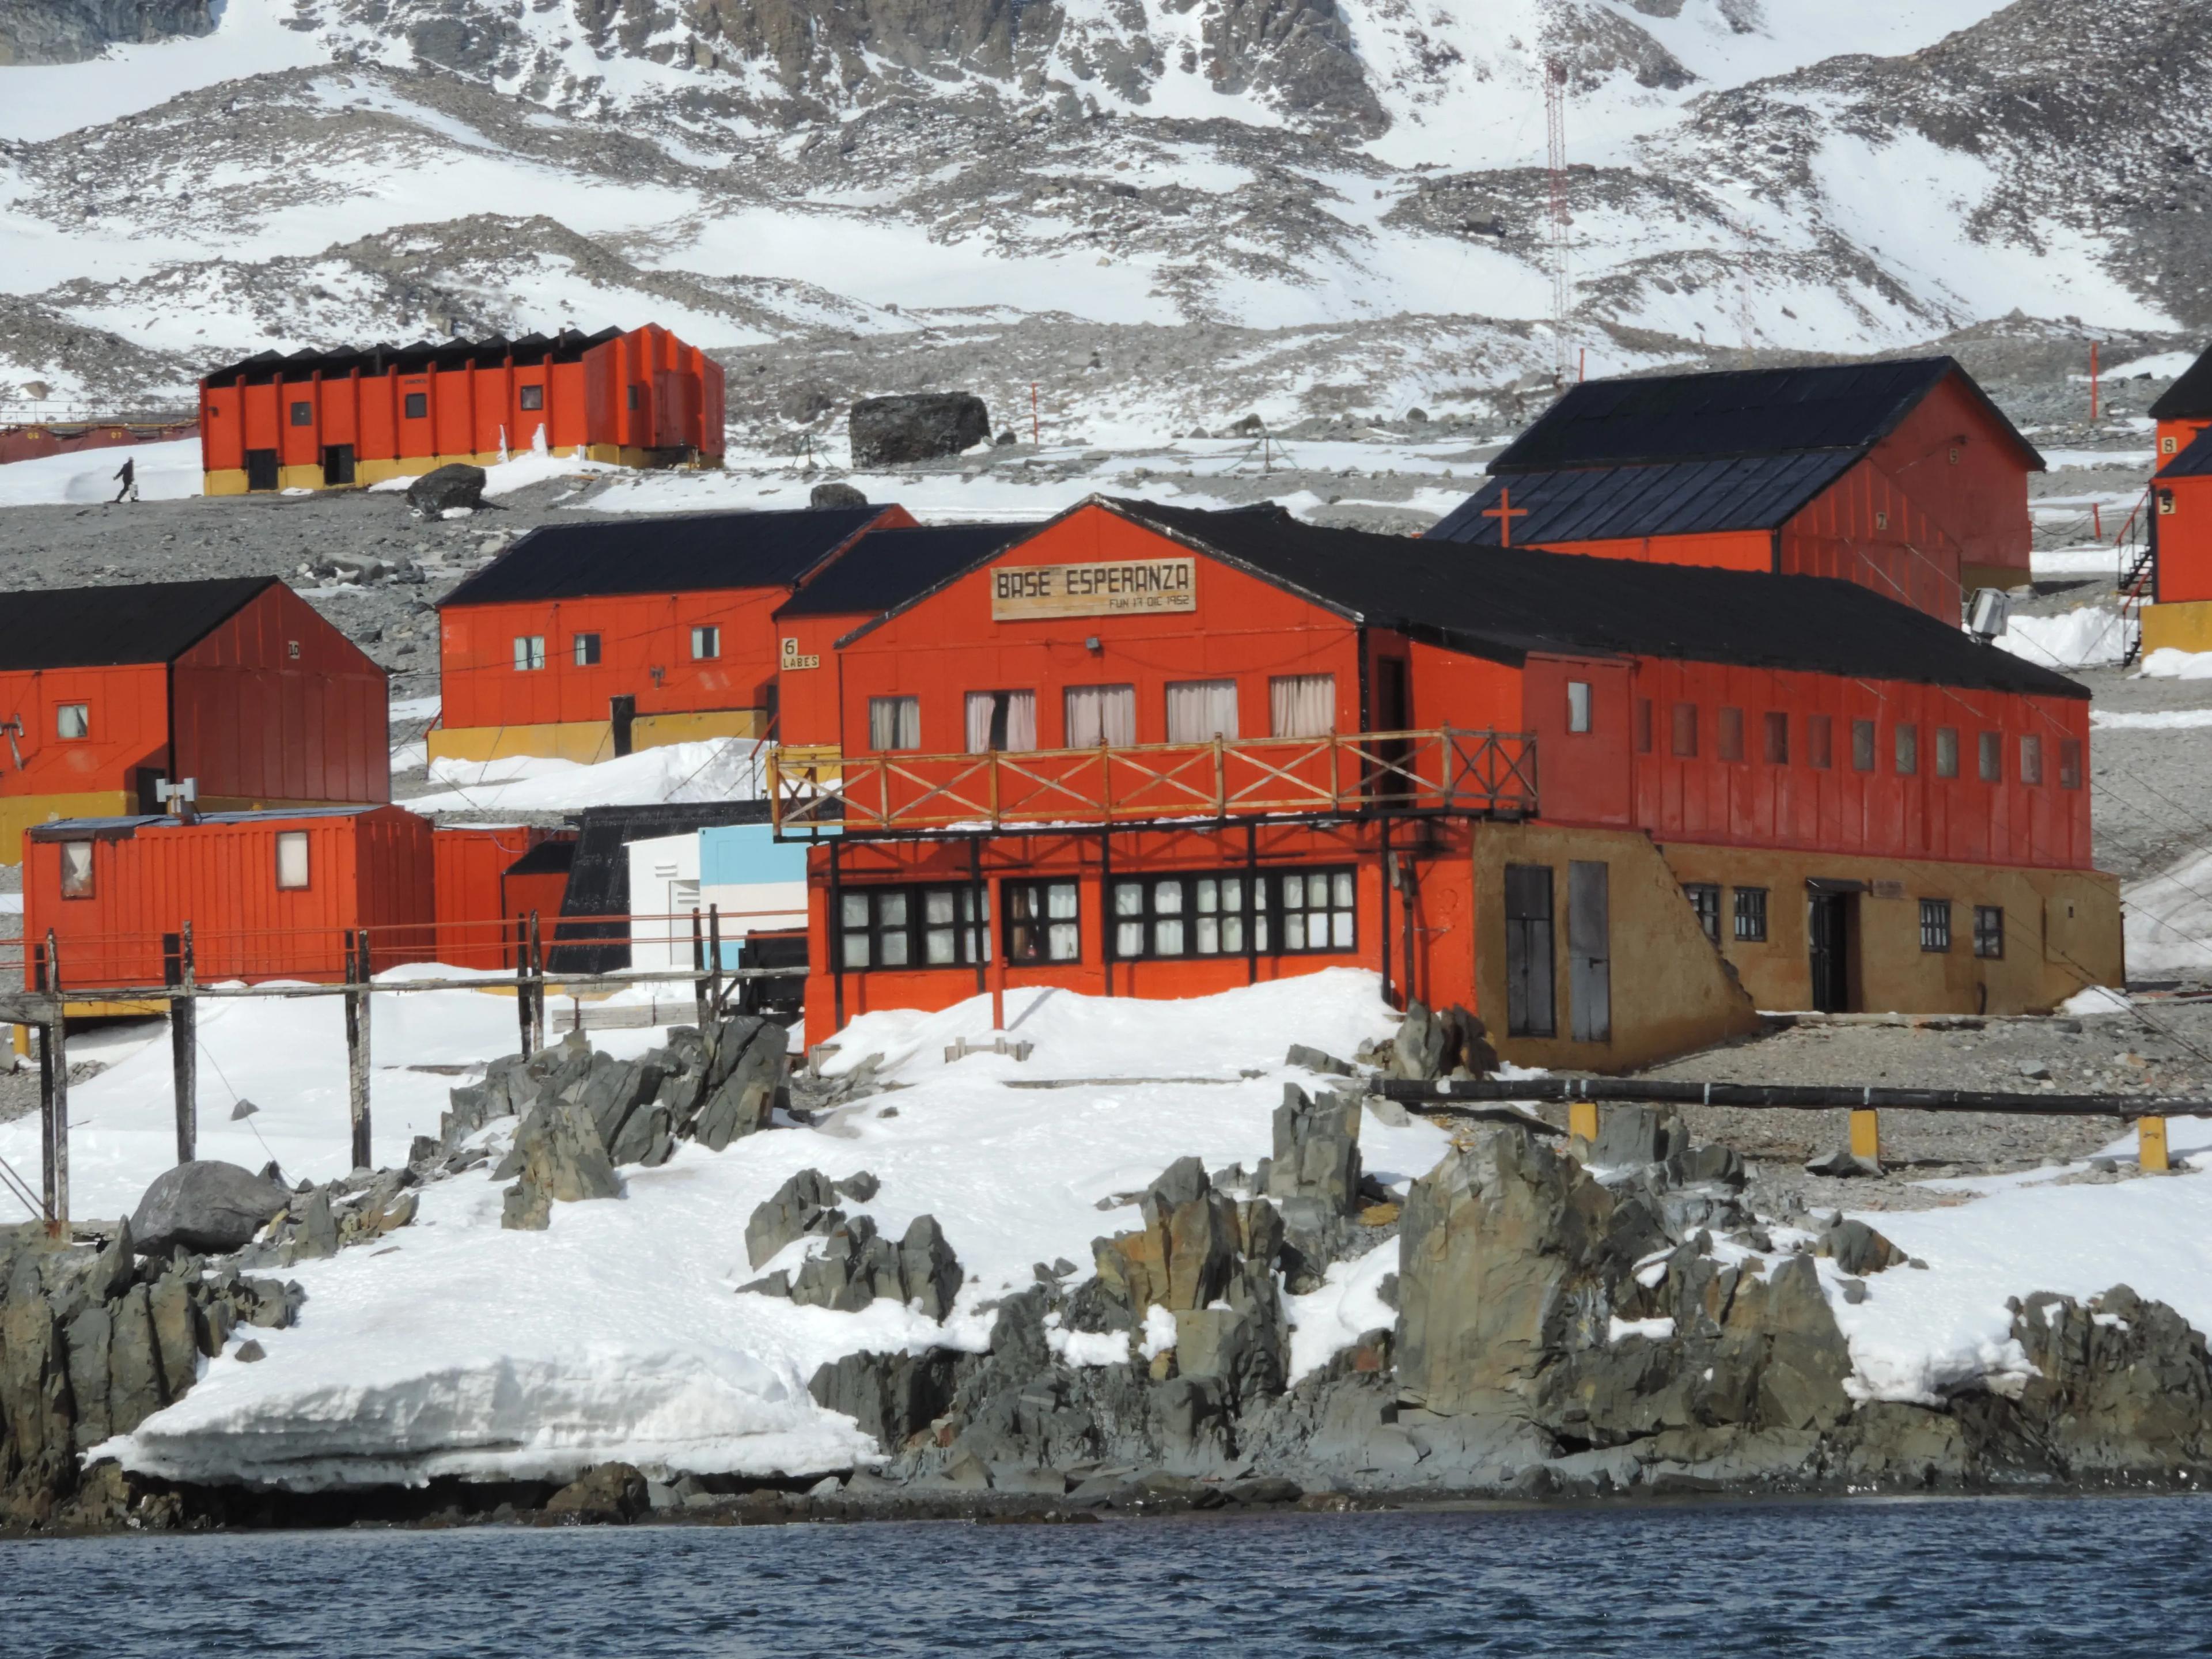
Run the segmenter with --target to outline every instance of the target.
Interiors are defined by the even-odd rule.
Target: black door
[[[1411,717],[1407,662],[1394,656],[1376,659],[1374,690],[1374,731],[1395,732],[1407,729]],[[1380,765],[1374,792],[1380,796],[1397,796],[1412,793],[1408,747],[1402,738],[1377,743],[1373,749]]]
[[[1609,866],[1602,862],[1574,860],[1569,864],[1570,1033],[1575,1042],[1610,1042]]]
[[[349,445],[325,446],[323,462],[324,481],[326,486],[350,486],[355,481],[355,458],[353,447]]]
[[[1505,866],[1504,889],[1506,935],[1508,1035],[1547,1037],[1555,1036],[1553,873],[1549,866]]]
[[[611,696],[610,702],[613,749],[615,757],[626,757],[632,753],[633,728],[635,714],[635,700],[633,694]]]
[[[246,454],[248,491],[274,491],[278,489],[279,478],[278,456],[275,450],[247,450]]]
[[[1850,1006],[1848,939],[1850,894],[1814,891],[1808,895],[1811,983],[1814,1007],[1821,1012],[1846,1012]]]

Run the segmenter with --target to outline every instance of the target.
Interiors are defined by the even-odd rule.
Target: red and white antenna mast
[[[1565,63],[1554,55],[1543,59],[1549,195],[1548,247],[1552,276],[1555,384],[1565,385],[1572,355],[1569,337],[1571,283],[1568,238],[1567,170],[1564,111],[1568,75]]]

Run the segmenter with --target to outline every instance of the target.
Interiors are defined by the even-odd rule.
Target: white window
[[[82,702],[58,704],[56,710],[56,731],[58,738],[64,740],[79,740],[88,738],[89,734],[88,704]]]
[[[718,659],[720,655],[720,632],[718,625],[698,625],[691,628],[691,656],[694,660],[706,660]]]
[[[1569,681],[1567,684],[1568,729],[1570,732],[1589,732],[1591,729],[1591,686],[1588,682]]]
[[[306,831],[278,832],[276,838],[276,885],[279,890],[304,890],[309,886],[309,837]]]
[[[1333,674],[1272,677],[1269,683],[1271,733],[1277,738],[1316,738],[1333,734],[1336,727],[1335,681]]]
[[[1071,687],[1065,690],[1066,746],[1072,749],[1133,746],[1136,742],[1134,696],[1133,687],[1127,685]]]
[[[70,841],[60,843],[61,895],[64,899],[93,897],[94,894],[94,843],[89,841]]]
[[[1036,748],[1036,699],[1034,690],[970,692],[966,701],[967,751],[973,753],[1030,750]]]
[[[1206,742],[1217,736],[1233,739],[1238,736],[1237,684],[1231,679],[1170,683],[1166,688],[1167,708],[1167,740],[1171,743]]]
[[[869,702],[869,747],[873,751],[910,750],[921,747],[918,696],[870,697]]]
[[[514,665],[516,672],[529,672],[544,669],[546,664],[544,635],[515,636],[514,641]]]
[[[578,633],[573,637],[574,663],[578,667],[597,666],[601,662],[601,637],[599,633]]]

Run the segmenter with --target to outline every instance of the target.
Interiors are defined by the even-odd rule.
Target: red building
[[[2161,466],[2187,447],[2199,433],[2212,426],[2212,349],[2204,353],[2151,404],[2148,412],[2156,424],[2156,465]]]
[[[23,830],[52,818],[115,816],[159,810],[158,779],[195,779],[202,811],[389,799],[387,680],[383,670],[279,580],[248,578],[9,592],[0,602],[0,860],[15,861]]]
[[[2025,477],[2044,462],[1954,359],[1941,359],[1599,380],[1576,386],[1489,466],[1490,483],[1427,533],[1432,538],[1484,546],[1531,546],[1612,558],[1845,579],[1956,623],[1962,590],[2026,581],[2032,538]]]
[[[724,376],[719,363],[655,325],[632,330],[392,346],[382,345],[332,352],[263,353],[211,372],[200,381],[200,426],[207,495],[364,485],[460,462],[486,466],[540,442],[550,450],[634,466],[718,465],[724,451]]]
[[[129,988],[161,985],[169,939],[190,922],[198,980],[343,979],[349,933],[369,928],[375,968],[432,959],[434,906],[430,827],[426,819],[399,807],[357,805],[207,815],[191,821],[155,815],[72,819],[36,825],[25,837],[25,933],[33,941],[56,935],[63,989]]]
[[[707,738],[767,736],[775,720],[780,646],[773,616],[799,586],[872,529],[913,524],[902,507],[887,506],[780,512],[652,515],[539,527],[456,587],[441,605],[441,721],[428,736],[430,757],[479,760],[509,755],[546,756],[590,763],[658,745]]]
[[[1272,507],[1212,514],[1096,498],[841,635],[818,664],[786,669],[786,719],[774,781],[779,834],[813,836],[808,1033],[818,1038],[870,1007],[942,1007],[994,984],[1048,984],[1114,995],[1182,997],[1338,964],[1375,967],[1396,990],[1475,1007],[1516,1059],[1553,1065],[1626,1066],[1754,1027],[1757,1007],[2038,1008],[2120,972],[2117,891],[2090,868],[2085,690],[1857,585],[1454,544],[1310,527]]]
[[[550,941],[566,877],[566,860],[558,851],[514,874],[533,851],[551,842],[565,843],[572,854],[575,832],[526,825],[441,824],[431,836],[438,960],[455,966],[489,969],[513,968],[515,964],[515,921],[536,908],[543,917],[543,938]],[[558,864],[559,884],[549,888],[541,865]]]

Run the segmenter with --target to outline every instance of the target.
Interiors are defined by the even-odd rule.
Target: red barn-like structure
[[[539,527],[456,587],[441,605],[441,724],[428,735],[430,757],[473,760],[522,754],[595,762],[650,747],[707,738],[768,736],[775,720],[779,645],[773,614],[802,583],[874,528],[912,525],[902,508],[892,505],[777,512],[659,515]]]
[[[1955,623],[1961,616],[1961,590],[2027,581],[2032,536],[2025,478],[2044,461],[1953,358],[1632,378],[1577,384],[1489,466],[1490,483],[1428,532],[1429,538],[1481,546],[1531,546],[1612,558],[1844,579]]]
[[[112,817],[159,810],[157,780],[194,778],[203,812],[289,805],[379,802],[389,799],[388,684],[384,671],[283,583],[268,577],[15,592],[0,599],[0,861],[15,861],[24,829],[54,817]]]
[[[155,815],[73,819],[37,825],[26,836],[25,935],[37,941],[53,932],[61,961],[61,989],[150,986],[164,983],[165,940],[191,922],[198,979],[342,981],[348,931],[368,928],[375,969],[434,958],[431,828],[426,820],[400,807],[360,805],[210,815],[190,821]]]
[[[457,462],[488,465],[538,445],[595,460],[637,466],[719,465],[724,451],[724,377],[720,364],[662,328],[651,324],[635,330],[383,346],[328,352],[264,353],[211,372],[200,383],[200,426],[207,495],[366,485]]]
[[[1339,965],[1378,969],[1398,992],[1476,1008],[1510,1056],[1526,1062],[1617,1069],[1754,1028],[1760,1006],[1996,1011],[2048,1007],[2086,982],[2119,982],[2121,946],[2115,884],[2091,870],[2084,690],[1853,583],[1389,537],[1306,526],[1274,507],[1211,513],[1095,498],[785,668],[787,728],[774,777],[779,834],[811,835],[810,1036],[873,1007],[939,1008],[1005,982],[1175,998]]]

